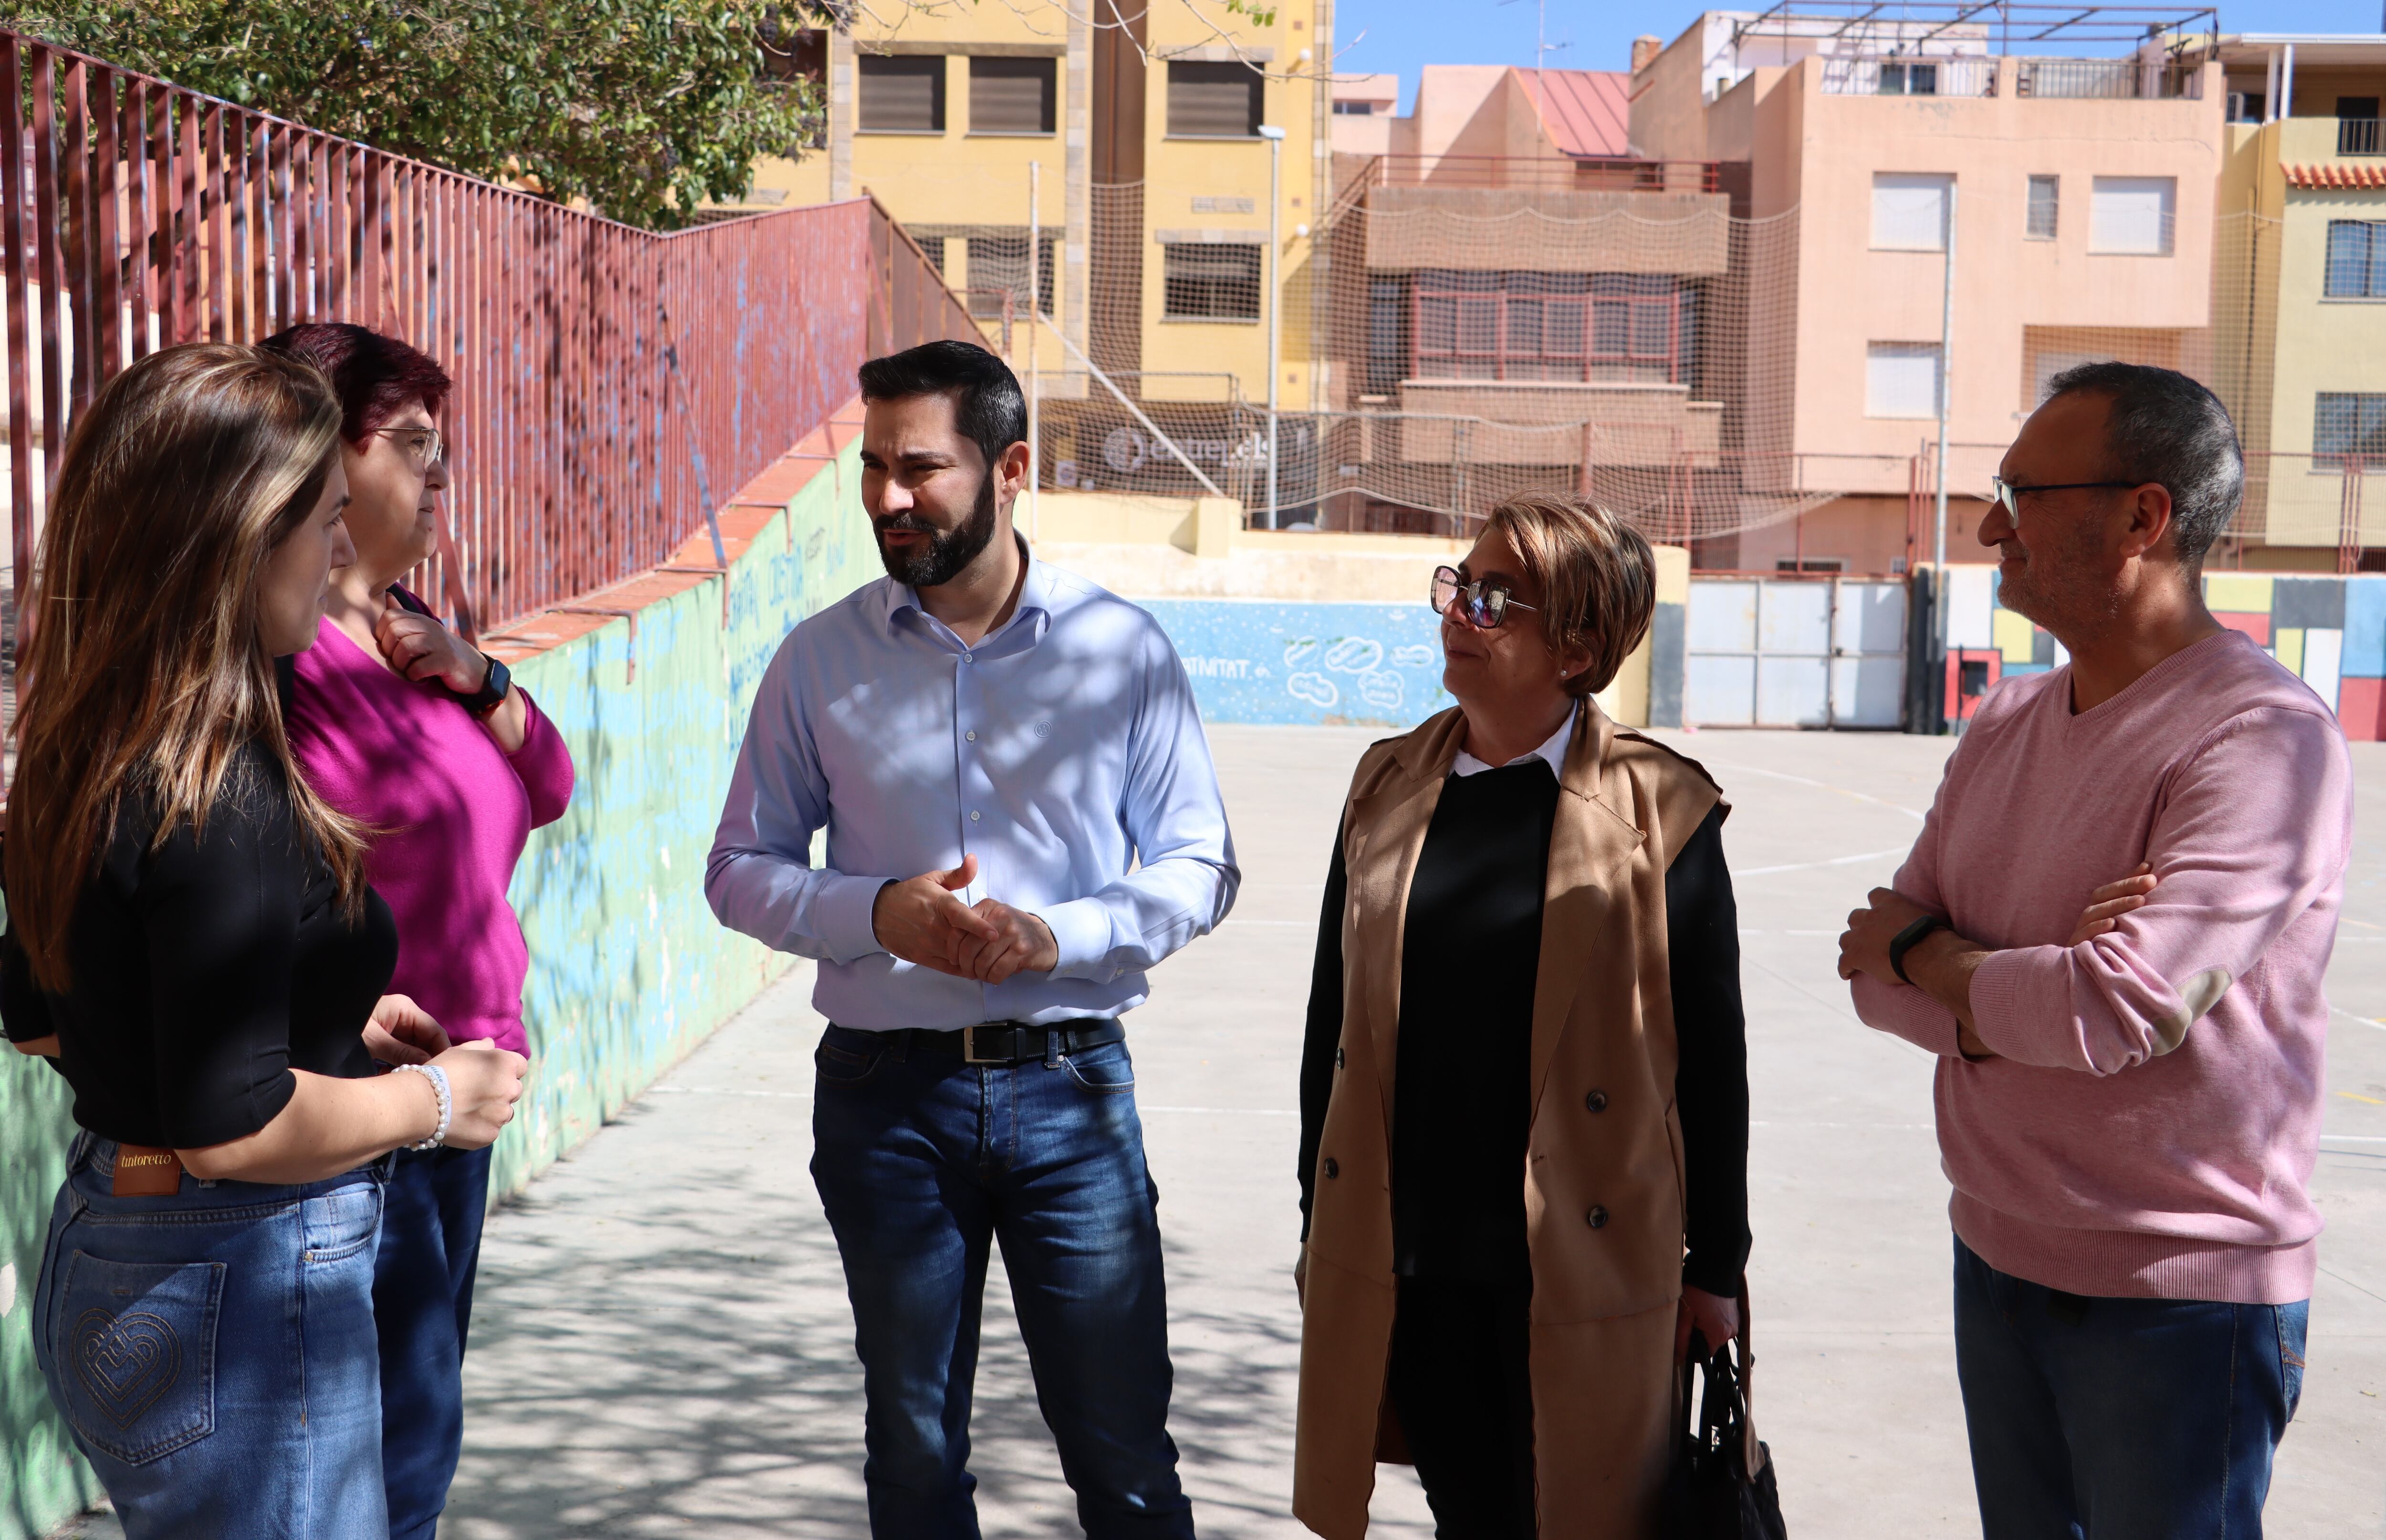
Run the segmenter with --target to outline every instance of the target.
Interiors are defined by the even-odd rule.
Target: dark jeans
[[[1955,1243],[1954,1290],[1957,1359],[1985,1540],[2168,1540],[2191,1535],[2219,1540],[2258,1540],[2274,1451],[2300,1398],[2308,1301],[2279,1306],[2070,1296],[1990,1268],[1959,1239]]]
[[[1531,1540],[1536,1533],[1536,1492],[1529,1362],[1529,1279],[1508,1284],[1431,1278],[1401,1278],[1399,1290],[1388,1368],[1388,1390],[1436,1522],[1438,1540]]]
[[[370,1283],[387,1161],[302,1186],[182,1178],[177,1195],[113,1196],[116,1143],[81,1133],[56,1203],[35,1296],[32,1333],[35,1360],[76,1443],[109,1494],[128,1540],[238,1535],[243,1540],[382,1540],[388,1533],[379,1463],[380,1423]]]
[[[381,1358],[382,1461],[392,1540],[428,1540],[433,1534],[459,1459],[462,1424],[461,1359],[465,1347],[489,1182],[491,1151],[399,1151],[388,1188],[373,1285],[373,1308]]]
[[[999,1239],[1043,1415],[1053,1434],[1086,1534],[1094,1537],[1192,1537],[1195,1533],[1165,1424],[1172,1386],[1155,1188],[1146,1168],[1124,1043],[1011,1068],[967,1066],[956,1054],[905,1047],[883,1035],[829,1026],[818,1049],[812,1172],[846,1269],[866,1392],[864,1477],[873,1533],[884,1540],[975,1540],[968,1430],[989,1241]]]

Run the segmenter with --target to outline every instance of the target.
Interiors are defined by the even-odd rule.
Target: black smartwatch
[[[485,718],[503,704],[510,691],[510,673],[505,663],[483,653],[488,670],[483,683],[478,692],[470,695],[458,695],[458,702],[476,718]]]
[[[1904,959],[1912,948],[1935,931],[1950,928],[1946,920],[1940,916],[1927,914],[1918,918],[1901,930],[1890,942],[1888,950],[1892,970],[1900,981],[1910,985],[1914,983],[1905,971]]]

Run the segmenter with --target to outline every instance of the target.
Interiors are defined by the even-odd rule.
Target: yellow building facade
[[[2246,528],[2259,532],[2244,553],[2246,566],[2332,570],[2364,547],[2386,545],[2386,139],[2381,139],[2380,97],[2386,94],[2386,38],[2246,35],[2221,41],[2230,115],[2218,208],[2214,322],[2215,374],[2250,452]]]
[[[873,195],[913,234],[1023,376],[1035,369],[1045,399],[1113,400],[1088,363],[1136,403],[1266,403],[1270,306],[1281,304],[1279,400],[1287,410],[1309,404],[1313,366],[1304,295],[1317,287],[1319,207],[1329,194],[1333,0],[1291,0],[1254,18],[1213,0],[1163,0],[1140,7],[1087,0],[1090,9],[1038,0],[998,5],[924,4],[867,16],[811,44],[830,103],[825,144],[793,158],[762,161],[745,207],[772,207]],[[1050,325],[1032,325],[1027,294],[1034,270]],[[1277,244],[1269,261],[1272,169]]]

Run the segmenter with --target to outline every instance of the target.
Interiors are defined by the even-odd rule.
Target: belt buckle
[[[962,1028],[964,1057],[965,1063],[975,1065],[1004,1065],[1011,1062],[1010,1057],[980,1056],[977,1047],[977,1033],[981,1029],[980,1025],[973,1025]],[[984,1023],[988,1027],[997,1023]]]

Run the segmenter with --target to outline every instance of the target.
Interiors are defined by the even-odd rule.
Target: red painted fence
[[[427,580],[466,626],[513,617],[659,564],[721,504],[851,394],[854,367],[866,357],[938,336],[981,335],[917,247],[872,200],[766,213],[664,235],[324,134],[0,30],[0,202],[19,216],[5,222],[7,484],[19,593],[66,425],[106,379],[149,350],[191,340],[255,341],[302,320],[350,320],[403,337],[436,358],[457,382],[443,421],[451,448],[450,534]]]

